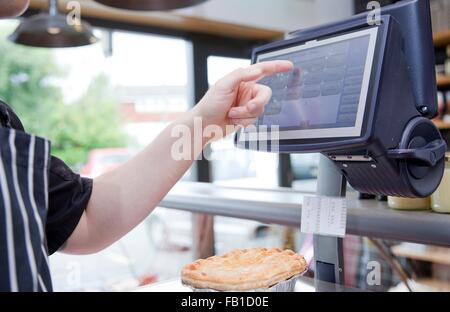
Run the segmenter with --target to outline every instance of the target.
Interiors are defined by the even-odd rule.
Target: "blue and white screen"
[[[259,82],[272,88],[273,95],[264,112],[258,120],[257,126],[279,126],[280,139],[317,138],[332,137],[345,137],[360,136],[362,125],[375,48],[377,27],[321,41],[314,41],[301,45],[258,55],[257,62],[273,60],[291,60],[296,67],[291,72],[265,78]]]

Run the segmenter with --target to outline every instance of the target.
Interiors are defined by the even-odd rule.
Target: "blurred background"
[[[0,20],[0,98],[12,106],[22,120],[27,131],[51,139],[54,153],[83,176],[94,177],[118,167],[146,145],[167,125],[195,105],[210,85],[232,70],[249,65],[251,48],[281,38],[291,31],[345,18],[363,10],[368,1],[340,0],[210,0],[193,7],[163,12],[133,12],[107,8],[88,0],[80,0],[82,19],[91,23],[95,37],[100,39],[97,43],[81,47],[48,49],[15,44],[7,38],[24,18],[28,18],[47,8],[47,1],[31,1],[31,6],[22,19]],[[55,291],[92,290],[128,290],[139,286],[178,278],[181,267],[195,258],[193,250],[193,223],[198,222],[190,213],[159,208],[138,227],[121,240],[98,254],[86,256],[53,255],[50,259]],[[214,183],[221,185],[256,188],[291,187],[303,192],[315,192],[319,155],[299,155],[283,156],[238,150],[233,147],[233,137],[212,144],[211,153],[222,156],[216,161],[199,161],[182,180]],[[251,246],[282,247],[311,252],[311,242],[295,229],[224,217],[213,217],[214,249],[219,254],[234,248]],[[349,236],[347,246],[348,252],[354,256],[352,286],[368,287],[358,280],[358,265],[364,267],[370,258],[370,246],[363,239]],[[433,1],[434,27],[436,33],[450,30],[450,10],[447,1]],[[442,106],[448,101],[448,48],[437,48],[437,53],[442,59],[438,65]],[[383,291],[395,286],[399,279],[387,269]],[[68,1],[59,1],[60,11],[66,11]],[[432,263],[427,263],[424,270],[431,270]]]

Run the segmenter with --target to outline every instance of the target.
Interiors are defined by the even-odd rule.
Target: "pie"
[[[237,249],[220,256],[215,256],[205,259],[201,259],[186,265],[182,270],[181,276],[183,283],[198,289],[212,289],[222,291],[242,291],[268,288],[278,283],[304,272],[307,268],[307,264],[304,258],[300,255],[290,250],[282,250],[278,248],[253,248],[249,249]]]

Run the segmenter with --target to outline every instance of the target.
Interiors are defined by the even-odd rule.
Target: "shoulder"
[[[9,105],[4,102],[0,100],[0,117],[3,121],[6,117],[9,121],[11,128],[22,131],[24,131],[24,128],[19,118],[11,108]]]

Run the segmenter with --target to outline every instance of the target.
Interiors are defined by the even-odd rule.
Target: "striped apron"
[[[0,109],[0,120],[2,124],[0,128],[0,291],[52,291],[45,234],[45,225],[48,203],[48,173],[50,154],[50,145],[47,140],[15,130],[10,128],[8,112]]]

